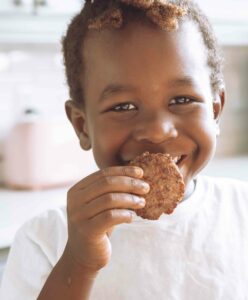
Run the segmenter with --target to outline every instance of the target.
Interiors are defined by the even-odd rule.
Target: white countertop
[[[5,248],[10,246],[14,238],[14,236],[17,230],[24,222],[45,210],[58,207],[66,204],[67,190],[68,192],[69,187],[47,190],[41,191],[16,191],[0,188],[0,249]],[[248,181],[248,156],[246,157],[238,157],[213,160],[202,173],[203,174],[215,176],[230,177],[246,180]]]

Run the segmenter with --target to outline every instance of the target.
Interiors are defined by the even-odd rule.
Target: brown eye
[[[189,104],[193,102],[195,102],[195,100],[188,97],[178,97],[173,99],[172,99],[169,104],[170,105],[175,105],[179,104],[180,105],[185,104]]]
[[[136,110],[136,108],[133,104],[129,103],[123,103],[119,104],[111,108],[110,111],[119,112],[127,111]]]

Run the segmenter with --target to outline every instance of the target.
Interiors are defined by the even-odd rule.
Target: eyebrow
[[[196,82],[193,77],[189,76],[183,76],[183,77],[172,79],[174,80],[169,81],[168,87],[171,88],[188,87],[194,87],[196,86]]]
[[[117,94],[123,92],[133,92],[138,90],[138,88],[132,85],[124,85],[116,83],[112,83],[112,84],[107,85],[101,93],[99,98],[99,102],[103,101],[107,98],[115,94]],[[194,79],[190,76],[184,76],[182,77],[176,78],[169,81],[168,86],[168,88],[177,88],[188,87],[192,87],[196,86],[196,83]]]
[[[108,85],[107,85],[101,93],[99,98],[99,102],[102,101],[110,96],[111,96],[118,93],[123,92],[133,92],[137,90],[137,88],[135,86],[131,85],[123,85],[115,83],[113,83]]]

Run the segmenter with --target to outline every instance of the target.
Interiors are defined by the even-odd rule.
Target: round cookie
[[[157,220],[163,213],[170,214],[173,212],[177,205],[183,198],[185,188],[182,176],[177,166],[174,162],[169,154],[156,153],[156,154],[146,152],[136,157],[128,165],[141,167],[143,169],[144,173],[143,179],[150,184],[150,190],[148,194],[144,195],[144,197],[146,200],[146,205],[144,208],[135,210],[136,214],[144,219]]]

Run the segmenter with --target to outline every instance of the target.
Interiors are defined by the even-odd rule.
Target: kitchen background
[[[65,203],[68,187],[78,180],[97,169],[91,152],[84,152],[80,150],[76,137],[65,117],[64,108],[64,102],[68,97],[68,91],[64,75],[63,62],[61,52],[60,40],[72,15],[81,7],[83,1],[75,0],[66,1],[52,0],[0,0],[0,280],[7,256],[16,231],[21,224],[36,214],[48,208],[56,207]],[[227,100],[221,124],[221,134],[219,138],[216,157],[203,173],[218,176],[229,176],[248,180],[248,81],[248,0],[197,0],[212,20],[218,37],[222,46],[226,61],[225,74],[227,93]]]

